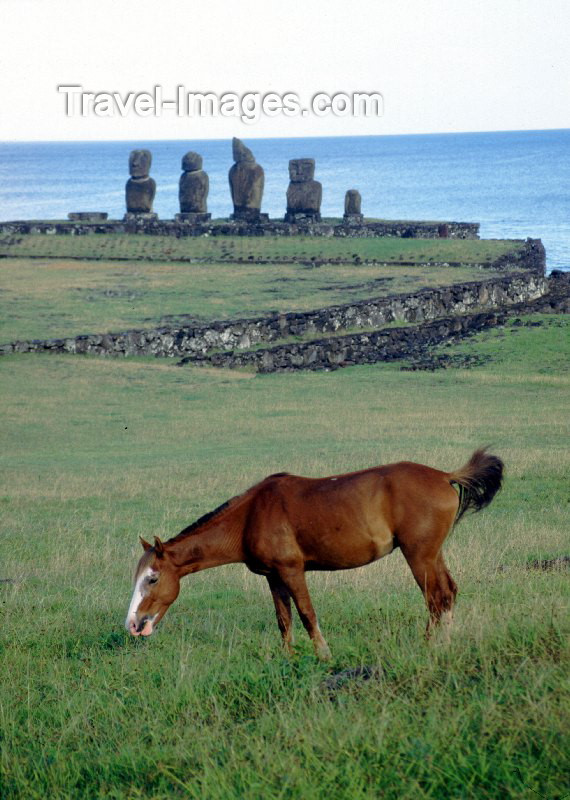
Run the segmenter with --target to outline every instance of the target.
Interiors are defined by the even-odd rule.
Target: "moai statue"
[[[127,213],[124,219],[156,219],[157,215],[152,212],[152,206],[156,190],[156,183],[149,175],[152,158],[150,151],[146,150],[134,150],[130,152],[129,163],[129,171],[131,176],[126,185],[126,201]]]
[[[322,186],[320,182],[314,180],[315,163],[314,159],[294,159],[289,161],[290,184],[287,190],[287,210],[284,221],[292,223],[307,221],[312,223],[321,221],[320,208],[322,197]]]
[[[203,159],[198,153],[190,151],[182,157],[182,173],[179,183],[179,191],[180,213],[175,216],[177,221],[188,222],[206,222],[212,217],[207,211],[207,198],[209,190],[209,177],[202,169]]]
[[[351,189],[346,191],[345,198],[344,215],[343,220],[346,225],[361,225],[363,222],[363,216],[361,212],[361,196],[359,191],[355,189]]]
[[[268,219],[268,215],[260,213],[261,204],[264,187],[264,169],[257,164],[251,151],[239,139],[234,137],[232,141],[232,148],[234,163],[229,171],[229,181],[234,210],[232,220],[242,220],[250,222],[264,221]]]

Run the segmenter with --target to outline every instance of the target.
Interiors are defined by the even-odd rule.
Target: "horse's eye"
[[[156,584],[158,581],[158,577],[152,577],[148,579],[148,583],[152,585],[152,584]]]

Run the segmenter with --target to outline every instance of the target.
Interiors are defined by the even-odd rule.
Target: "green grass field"
[[[546,797],[559,800],[569,792],[568,573],[527,568],[533,559],[569,553],[570,319],[554,316],[527,319],[542,324],[491,331],[445,352],[482,352],[494,359],[480,369],[411,373],[387,364],[325,373],[270,375],[186,368],[151,359],[119,361],[50,356],[10,356],[1,359],[3,393],[0,594],[2,604],[0,694],[0,793],[3,798],[101,798],[316,799],[455,800]],[[315,662],[307,636],[296,619],[298,656],[290,660],[282,656],[271,598],[264,581],[238,564],[184,578],[181,595],[149,641],[131,640],[122,627],[131,592],[131,578],[140,550],[138,535],[170,537],[196,517],[275,470],[324,475],[406,458],[448,470],[463,464],[476,446],[491,442],[508,466],[504,490],[488,509],[460,523],[446,544],[446,558],[460,589],[452,644],[424,642],[424,602],[399,551],[361,570],[308,576],[322,629],[333,651],[332,667]],[[334,692],[323,686],[329,673],[362,665],[382,668],[383,680],[353,681]]]
[[[417,265],[323,264],[319,266],[296,264],[222,263],[214,264],[196,263],[80,261],[10,258],[0,260],[0,343],[21,339],[47,338],[189,322],[263,315],[273,312],[301,311],[374,297],[464,281],[490,278],[499,273],[490,269],[481,269],[468,263],[460,267]]]

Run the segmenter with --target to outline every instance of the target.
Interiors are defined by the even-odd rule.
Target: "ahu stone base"
[[[174,218],[176,222],[179,222],[189,224],[203,223],[208,222],[211,218],[211,214],[207,212],[202,213],[198,212],[181,212],[176,214]]]

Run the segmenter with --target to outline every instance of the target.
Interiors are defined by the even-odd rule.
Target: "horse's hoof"
[[[324,644],[316,648],[316,652],[317,658],[321,661],[329,661],[332,659],[332,655],[328,645]]]

